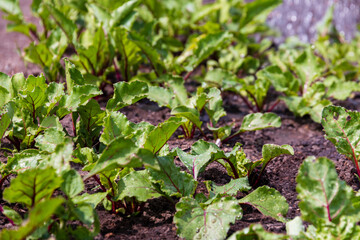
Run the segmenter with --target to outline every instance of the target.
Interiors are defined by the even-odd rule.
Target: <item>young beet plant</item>
[[[322,120],[321,122],[324,128],[326,134],[326,138],[332,142],[335,146],[338,152],[345,155],[348,159],[352,161],[356,169],[357,175],[360,180],[360,169],[359,165],[360,151],[359,141],[360,143],[360,113],[356,111],[351,111],[339,106],[329,106],[323,109],[322,116]]]
[[[359,218],[358,195],[343,181],[338,178],[334,163],[330,160],[323,157],[316,159],[313,157],[308,157],[300,167],[298,175],[296,179],[297,184],[296,189],[298,193],[299,207],[301,215],[294,218],[286,223],[286,234],[278,234],[266,232],[261,225],[257,224],[237,232],[232,235],[229,239],[233,240],[240,239],[291,239],[295,240],[332,239],[359,239],[360,235],[360,228],[357,223]],[[306,227],[303,222],[306,222]]]
[[[284,145],[280,146],[272,144],[264,144],[262,151],[262,157],[260,160],[254,161],[249,160],[239,145],[235,146],[231,152],[226,153],[220,149],[217,145],[200,140],[195,142],[191,148],[191,152],[187,153],[176,147],[176,152],[180,159],[192,174],[195,180],[197,180],[199,174],[204,171],[207,165],[214,161],[216,161],[226,168],[229,175],[236,179],[246,177],[250,179],[254,187],[257,184],[261,176],[269,162],[282,154],[293,155],[294,151],[292,147],[288,145]],[[254,179],[254,172],[256,167],[261,166],[261,170],[256,179]]]

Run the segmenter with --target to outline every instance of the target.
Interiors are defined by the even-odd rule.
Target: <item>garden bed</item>
[[[83,202],[71,202],[73,198],[80,197],[75,195],[92,194],[99,196],[107,190],[106,182],[96,176],[111,170],[102,162],[102,165],[98,162],[108,154],[108,160],[113,161],[113,155],[118,153],[115,151],[114,154],[106,153],[117,146],[112,144],[120,139],[129,144],[129,148],[138,148],[130,157],[135,157],[128,161],[140,161],[141,164],[130,165],[127,175],[115,178],[114,183],[119,184],[125,177],[137,171],[151,175],[151,185],[157,191],[155,197],[148,197],[145,201],[137,201],[136,197],[127,198],[127,196],[117,202],[113,199],[120,196],[115,192],[113,187],[96,204],[95,211],[99,220],[99,233],[93,236],[94,239],[181,239],[193,236],[181,228],[185,226],[180,223],[181,217],[173,215],[179,214],[182,201],[202,201],[201,205],[204,209],[217,203],[216,201],[241,201],[241,199],[260,189],[275,189],[272,194],[266,196],[270,198],[277,196],[280,203],[283,199],[276,194],[281,194],[289,205],[287,215],[282,216],[280,209],[275,217],[273,211],[259,211],[250,199],[249,202],[238,202],[242,209],[242,218],[238,217],[231,222],[228,232],[223,236],[229,237],[236,232],[260,223],[265,230],[272,233],[289,234],[286,223],[298,216],[303,216],[305,228],[312,224],[315,226],[320,222],[311,222],[306,218],[306,210],[300,209],[299,202],[304,200],[304,196],[298,198],[298,194],[302,187],[297,187],[302,180],[296,180],[299,170],[305,159],[310,156],[330,158],[334,162],[338,177],[353,189],[353,195],[358,192],[360,184],[356,176],[356,169],[353,163],[338,151],[334,144],[325,138],[325,133],[329,136],[329,131],[323,127],[327,116],[321,118],[321,112],[316,112],[320,105],[323,108],[331,104],[341,106],[349,110],[360,111],[360,88],[354,87],[354,91],[350,91],[344,101],[342,99],[342,91],[337,91],[334,86],[335,83],[327,82],[319,87],[321,93],[321,87],[327,89],[314,106],[311,101],[314,99],[305,94],[307,87],[316,89],[315,85],[321,85],[324,78],[332,74],[339,76],[342,74],[347,77],[342,78],[347,83],[358,84],[356,63],[344,65],[347,68],[343,71],[333,66],[326,57],[330,59],[332,56],[320,56],[321,45],[328,42],[319,42],[320,52],[313,53],[310,47],[304,47],[303,52],[296,55],[296,61],[300,66],[288,64],[295,68],[288,70],[270,68],[267,57],[276,59],[281,62],[282,58],[281,54],[276,54],[282,50],[280,46],[268,45],[264,51],[275,51],[266,55],[262,53],[253,53],[254,49],[262,48],[254,43],[249,44],[249,62],[243,64],[241,68],[233,77],[245,78],[251,75],[255,80],[249,84],[246,95],[241,95],[241,90],[234,90],[235,85],[229,87],[225,84],[218,89],[210,85],[218,82],[210,77],[217,76],[212,64],[219,59],[215,49],[200,61],[196,58],[189,62],[197,62],[197,65],[189,71],[181,71],[178,75],[170,76],[171,71],[164,75],[168,82],[159,80],[161,77],[154,77],[154,75],[161,75],[161,63],[153,63],[149,51],[144,54],[139,50],[138,55],[144,57],[137,72],[141,73],[140,80],[126,82],[122,74],[119,82],[119,70],[115,62],[123,63],[115,56],[114,65],[106,66],[114,70],[106,73],[100,69],[99,74],[106,79],[99,84],[84,84],[84,79],[78,69],[80,67],[72,64],[72,55],[76,53],[76,47],[68,47],[63,54],[71,60],[61,60],[61,68],[69,74],[65,76],[60,69],[58,73],[51,73],[49,76],[56,77],[61,76],[56,84],[65,83],[67,87],[64,90],[63,95],[72,100],[70,84],[77,85],[76,87],[91,87],[93,88],[87,93],[89,97],[86,100],[83,95],[80,96],[81,103],[75,103],[74,107],[65,101],[61,102],[62,96],[59,95],[56,106],[49,110],[59,120],[64,130],[55,130],[65,135],[61,138],[64,141],[53,147],[50,139],[49,144],[42,142],[42,138],[48,130],[55,127],[45,127],[37,132],[32,143],[30,141],[27,144],[24,139],[21,145],[16,137],[12,137],[15,127],[9,124],[14,130],[9,129],[10,136],[1,139],[0,161],[4,167],[9,162],[9,157],[19,154],[26,149],[41,149],[43,158],[49,161],[44,155],[48,154],[57,158],[55,148],[67,146],[66,144],[74,147],[70,155],[70,160],[53,171],[60,171],[58,178],[62,178],[66,183],[66,173],[73,174],[74,169],[80,177],[76,181],[83,181],[85,188],[78,193],[77,189],[66,190],[67,188],[71,189],[71,181],[68,186],[54,187],[47,199],[41,199],[37,204],[53,200],[57,204],[64,206],[60,209],[70,209],[76,213],[77,206],[82,206]],[[282,145],[281,153],[271,158],[271,162],[264,164],[266,167],[261,175],[259,166],[252,172],[245,173],[247,183],[253,186],[248,186],[248,190],[238,191],[232,196],[227,195],[227,190],[212,199],[213,189],[209,190],[208,183],[223,187],[235,178],[239,178],[241,167],[232,172],[224,167],[235,167],[224,161],[226,157],[221,157],[204,165],[203,171],[198,170],[199,175],[196,177],[195,158],[191,172],[180,155],[182,151],[189,154],[193,150],[192,146],[200,140],[215,148],[216,145],[221,148],[213,151],[217,154],[222,151],[227,154],[238,147],[236,155],[244,153],[251,162],[264,158],[263,145]],[[0,71],[10,76],[18,72],[23,72],[28,82],[31,75],[41,76],[36,79],[41,82],[43,69],[34,64],[25,65],[20,56],[15,54],[17,46],[22,48],[28,45],[30,41],[25,37],[15,33],[5,33],[6,21],[0,20],[0,35],[5,36],[0,43],[0,52],[5,54],[0,58]],[[322,74],[320,77],[314,75],[313,83],[308,85],[307,79],[304,85],[295,87],[296,96],[304,101],[308,112],[301,114],[306,110],[292,106],[293,86],[286,86],[289,89],[279,93],[279,85],[274,84],[267,88],[266,96],[262,99],[262,95],[257,100],[255,97],[251,98],[253,88],[265,76],[272,80],[273,73],[277,74],[283,70],[289,81],[296,81],[302,78],[302,67],[309,67],[308,62],[313,61],[315,65],[324,59],[327,65],[319,65],[319,69],[311,69]],[[81,231],[76,232],[78,226],[86,226],[86,229],[95,232],[96,216],[91,220],[74,215],[69,217],[55,212],[44,221],[44,225],[38,228],[41,229],[43,236],[47,234],[62,234],[56,231],[64,231],[75,239]],[[177,188],[177,192],[162,185],[163,179],[156,179],[156,172],[161,158],[173,159],[176,166],[180,168],[184,181],[193,177],[197,182],[193,193],[187,194]],[[169,136],[161,132],[155,140],[164,137],[166,141],[158,146],[147,135],[145,140],[134,133],[134,137],[130,133],[128,136],[116,136],[115,132],[112,137],[104,136],[111,131],[105,125],[105,117],[115,116],[113,121],[122,119],[124,115],[128,125],[131,124],[134,129],[152,132],[159,130],[164,123],[167,124],[172,134]],[[220,138],[214,138],[216,130],[211,130],[214,121],[216,127],[232,126],[232,134],[242,127],[243,120],[250,116],[263,116],[269,114],[281,119],[281,126],[274,122],[261,123],[261,130],[245,130],[235,136],[228,135],[221,144]],[[6,173],[2,173],[1,179],[6,179],[0,189],[3,192],[1,194],[0,206],[11,208],[23,218],[28,218],[29,209],[36,209],[35,199],[32,199],[32,205],[25,202],[18,202],[5,195],[4,189],[10,189],[11,184],[18,177],[15,172],[22,173],[24,169],[17,169],[6,178]],[[177,94],[181,95],[181,90],[186,89],[187,103],[192,101],[197,103],[192,106],[196,116],[196,110],[199,114],[198,119],[192,119],[193,116],[186,115],[188,112],[194,113],[187,109],[188,112],[179,110],[182,103],[167,102],[157,97],[157,92],[151,94],[150,87],[161,93],[172,90],[177,98]],[[203,39],[215,39],[223,44],[217,44],[216,49],[220,49],[224,45],[232,47],[237,45],[234,42],[235,37],[226,31],[220,33],[209,33]],[[25,229],[26,221],[14,225],[13,215],[0,214],[0,230],[13,230],[19,227]],[[101,129],[90,129],[93,125],[86,125],[85,121],[87,108],[95,109],[101,116],[99,121]],[[222,106],[226,114],[217,121],[209,113],[214,109],[207,105],[211,100],[222,98]],[[148,92],[134,93],[136,100],[132,99],[129,101],[118,96],[116,90],[127,96],[127,92],[131,92],[131,84],[143,87]],[[147,46],[145,41],[132,35],[129,39],[138,44],[139,49],[145,45]],[[89,133],[97,132],[96,137],[88,139],[87,136],[82,135],[85,128],[81,124],[88,126]],[[31,20],[28,3],[22,2],[24,15]],[[326,207],[328,208],[328,220],[333,224],[331,217],[337,218],[337,213],[330,214],[330,208],[336,208],[329,203]],[[270,109],[272,113],[264,113],[270,108],[265,106],[257,106],[261,99],[269,103],[268,106],[275,106]],[[36,122],[42,117],[42,112],[33,110],[33,121]],[[198,109],[198,102],[201,102],[201,90],[207,99],[200,109]],[[93,156],[96,162],[84,164],[85,160],[78,160],[86,155],[87,160]],[[118,171],[127,169],[126,164],[116,162]],[[262,110],[263,113],[253,113],[249,107],[249,102],[253,100],[252,110]],[[82,148],[88,150],[91,154],[75,152]],[[149,150],[153,160],[156,159],[158,162],[149,164]],[[140,126],[141,122],[147,122],[154,126]],[[186,36],[177,36],[182,42],[186,42]],[[193,128],[186,132],[186,126],[190,123]],[[333,120],[337,123],[339,115],[333,115]],[[201,121],[202,127],[196,127],[196,121]],[[121,87],[129,87],[128,91],[121,91]],[[92,202],[86,203],[86,207],[92,206]],[[261,230],[256,230],[254,234],[261,234]],[[34,234],[34,230],[29,230],[29,235]],[[328,69],[334,67],[335,74]],[[131,209],[128,204],[129,200],[133,205]],[[349,116],[346,119],[348,121],[354,120]],[[207,75],[207,70],[215,75]],[[334,223],[334,230],[339,222]],[[201,235],[205,239],[210,236]],[[315,122],[323,120],[322,124]],[[117,125],[125,128],[127,125]],[[206,217],[203,225],[206,227]],[[255,58],[260,59],[257,64]],[[174,68],[172,70],[174,72],[179,70]],[[327,95],[328,91],[334,95]],[[234,37],[231,43],[228,40]],[[73,196],[71,190],[76,192]],[[176,121],[181,122],[176,126]],[[56,164],[51,165],[51,170]],[[203,199],[208,197],[208,202]],[[65,222],[65,227],[60,224]],[[177,127],[174,130],[172,124]],[[126,148],[120,150],[126,152]],[[66,155],[66,151],[60,153]],[[308,60],[301,62],[304,58]],[[230,64],[225,66],[231,68]],[[301,176],[307,175],[303,172]],[[355,206],[356,201],[352,199]],[[43,230],[45,225],[47,231]],[[338,88],[346,85],[339,85]],[[199,51],[199,55],[204,53]],[[93,119],[89,117],[89,122]],[[216,111],[222,112],[217,108]]]

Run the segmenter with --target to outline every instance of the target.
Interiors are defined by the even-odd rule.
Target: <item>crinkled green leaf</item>
[[[61,99],[61,98],[64,94],[64,86],[65,85],[52,82],[52,83],[49,84],[45,92],[46,100],[45,98],[44,105],[47,116],[49,114],[52,109],[56,106]]]
[[[359,91],[360,87],[360,86],[357,82],[353,81],[343,81],[337,77],[332,75],[331,75],[324,80],[324,85],[328,87],[327,94],[328,97],[332,97],[339,100],[346,100],[346,98],[350,97],[350,96],[352,92]]]
[[[161,107],[165,106],[171,108],[172,104],[172,100],[174,97],[174,93],[169,89],[157,86],[150,86],[149,88],[148,99],[155,102]]]
[[[255,105],[258,111],[262,111],[264,106],[265,102],[269,89],[271,85],[270,81],[264,78],[259,78],[249,84],[245,84],[244,88],[246,89],[246,95],[249,100]],[[257,69],[256,65],[254,68],[256,68]]]
[[[280,117],[273,113],[253,113],[245,116],[241,125],[239,132],[242,132],[259,130],[272,127],[280,127],[281,125],[281,121]]]
[[[125,115],[119,112],[108,112],[106,117],[104,118],[104,122],[103,127],[104,125],[103,133],[101,134],[100,141],[106,145],[107,145],[113,140],[118,137],[124,137],[128,136],[134,132],[134,129],[132,128],[132,124],[127,118]]]
[[[119,180],[118,185],[118,190],[119,194],[116,198],[116,200],[120,200],[126,197],[135,197],[138,201],[143,202],[147,201],[149,199],[160,197],[161,195],[150,180],[150,176],[147,170],[140,171],[134,171],[130,173],[124,177]]]
[[[234,223],[236,219],[242,218],[242,210],[234,197],[226,197],[217,199],[208,206],[201,206],[195,199],[188,197],[183,197],[176,205],[176,209],[177,211],[174,216],[174,222],[177,227],[177,232],[180,237],[187,239],[225,239],[231,223]]]
[[[79,106],[85,103],[90,99],[103,93],[95,86],[93,85],[77,85],[75,86],[74,86],[71,94],[70,95],[66,95],[60,100],[57,112],[57,115],[61,118],[70,113],[76,111]]]
[[[77,195],[82,191],[84,190],[84,184],[82,179],[79,173],[73,169],[70,170],[65,172],[64,172],[62,176],[63,180],[61,187],[62,191],[70,198],[72,198]]]
[[[13,156],[8,158],[7,163],[5,167],[6,170],[10,172],[15,171],[19,172],[28,169],[36,168],[45,157],[44,153],[42,153],[38,150],[34,149],[27,149],[19,153],[15,153]]]
[[[19,4],[19,0],[5,0],[1,2],[0,7],[4,12],[11,14],[18,15],[16,14],[21,14],[22,12]]]
[[[245,164],[249,162],[251,160],[247,159],[246,155],[239,145],[235,145],[232,150],[232,151],[228,152],[220,151],[213,153],[212,159],[219,162],[223,165],[224,165],[229,175],[234,178],[237,178],[245,176],[248,174],[248,171]]]
[[[114,94],[113,98],[108,101],[106,108],[107,110],[116,111],[126,106],[133,104],[138,101],[146,97],[148,92],[148,86],[145,82],[137,81],[134,81],[130,82],[119,82],[115,84],[114,85]]]
[[[332,142],[335,146],[338,152],[345,155],[349,160],[350,158],[357,166],[360,153],[360,130],[359,126],[360,118],[360,113],[356,111],[351,111],[339,106],[329,106],[325,107],[322,113],[322,118],[321,122],[324,128],[326,134],[326,138]]]
[[[285,218],[284,218],[287,214],[289,206],[285,198],[276,190],[267,186],[263,186],[258,188],[249,194],[245,197],[239,200],[239,203],[244,203],[249,204],[258,209],[262,213],[267,216],[269,216],[277,220],[282,222],[286,222]]]
[[[74,159],[72,160],[73,162],[81,164],[83,166],[91,164],[97,161],[98,157],[97,153],[96,155],[93,148],[86,148],[77,147],[73,152]]]
[[[192,195],[195,191],[197,184],[197,182],[193,179],[191,175],[183,171],[180,171],[179,167],[175,165],[172,157],[157,157],[160,168],[160,170],[152,169],[148,169],[152,180],[160,184],[160,187],[162,191],[171,196],[188,196]]]
[[[40,75],[39,77],[35,77],[31,75],[26,79],[26,81],[25,85],[23,88],[19,93],[20,98],[18,103],[21,108],[25,109],[32,117],[34,122],[37,122],[36,117],[40,116],[41,118],[41,112],[42,108],[45,103],[46,99],[46,93],[45,93],[48,86],[45,82],[46,81],[44,76]]]
[[[14,179],[11,181],[10,186],[4,190],[4,199],[11,203],[24,203],[28,208],[37,206],[42,200],[50,198],[54,190],[61,186],[62,179],[56,175],[55,170],[52,168],[41,169],[37,168],[33,168],[26,171],[20,174]]]
[[[296,187],[300,201],[299,205],[302,215],[302,219],[311,223],[316,226],[319,220],[330,221],[336,224],[339,222],[341,216],[353,216],[359,213],[359,209],[355,209],[352,200],[356,197],[351,187],[347,186],[345,182],[340,180],[339,179],[335,169],[334,163],[325,157],[318,158],[316,161],[315,157],[308,157],[301,166],[298,175],[296,179],[297,183],[297,187]]]
[[[39,135],[35,140],[36,141],[35,146],[41,150],[42,151],[46,151],[50,153],[54,152],[57,145],[64,142],[65,140],[65,133],[62,131],[57,130],[59,129],[53,128],[49,128],[45,130],[43,135]]]
[[[145,142],[144,147],[145,149],[149,150],[154,153],[157,153],[166,143],[177,129],[183,122],[184,121],[180,118],[172,117],[155,127],[148,135]]]
[[[73,148],[73,143],[70,138],[64,138],[66,139],[62,142],[57,144],[53,152],[44,159],[48,160],[41,163],[45,166],[50,166],[56,169],[57,173],[60,173],[64,171],[69,170],[71,169],[70,162],[72,160]]]
[[[67,90],[67,95],[63,96],[59,102],[59,105],[57,110],[57,114],[60,119],[71,112],[75,112],[79,106],[85,104],[89,99],[103,93],[94,85],[86,84],[84,79],[82,75],[78,69],[69,61],[65,59],[65,66]]]

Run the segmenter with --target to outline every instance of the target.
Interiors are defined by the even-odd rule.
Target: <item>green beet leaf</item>
[[[160,55],[157,51],[143,36],[138,34],[134,32],[130,32],[128,36],[130,40],[136,44],[142,51],[145,55],[151,66],[155,72],[157,76],[158,77],[162,75],[165,69],[165,67],[162,60]]]
[[[62,131],[57,130],[59,129],[53,128],[49,128],[45,130],[43,135],[39,135],[35,140],[36,141],[35,146],[41,150],[42,151],[46,151],[50,153],[54,152],[57,145],[62,143],[65,142],[65,133]]]
[[[228,239],[229,240],[280,240],[289,239],[289,237],[283,234],[278,234],[270,232],[268,232],[264,229],[262,225],[258,224],[253,224],[248,227],[240,231],[238,231],[231,235]]]
[[[193,144],[191,148],[192,150],[190,154],[185,152],[179,148],[176,148],[176,151],[179,158],[182,162],[189,170],[192,174],[195,180],[197,180],[198,174],[202,172],[209,163],[213,160],[212,157],[212,153],[215,153],[221,150],[215,145],[216,144],[205,142],[207,141],[199,140]]]
[[[353,206],[353,200],[355,199],[355,195],[351,187],[347,186],[345,182],[338,179],[334,164],[329,159],[322,157],[315,160],[315,157],[308,157],[301,166],[298,175],[296,179],[297,185],[298,198],[301,200],[299,205],[302,215],[302,219],[311,223],[316,226],[319,221],[326,221],[338,224],[341,216],[354,216],[359,213],[359,210]]]
[[[54,190],[58,188],[62,182],[61,178],[57,176],[53,168],[48,168],[44,169],[34,168],[35,169],[30,169],[20,174],[14,179],[11,182],[10,187],[6,188],[3,195],[5,200],[11,203],[17,203],[15,202],[24,203],[28,208],[32,208],[38,205],[42,200],[50,198]]]
[[[356,111],[345,110],[345,108],[336,106],[329,106],[323,109],[322,116],[322,120],[321,122],[324,128],[326,134],[326,138],[332,142],[335,146],[338,152],[345,155],[349,159],[353,162],[356,168],[358,176],[360,176],[360,169],[358,163],[360,152],[360,148],[359,144],[360,140],[360,127],[359,129],[360,113]]]
[[[111,111],[113,112],[108,112],[106,116],[103,121],[104,122],[103,127],[104,125],[103,133],[101,134],[100,141],[106,145],[107,145],[113,140],[118,137],[124,137],[128,136],[134,132],[134,130],[132,126],[132,124],[127,118],[125,115],[119,112],[115,112]]]
[[[228,183],[224,185],[220,186],[216,185],[212,182],[208,181],[207,183],[206,181],[207,188],[210,193],[214,195],[220,194],[221,195],[232,196],[236,196],[236,194],[240,191],[242,192],[251,190],[251,186],[249,184],[248,177],[241,177],[243,178],[234,179],[230,179],[232,180]]]
[[[78,107],[86,102],[93,97],[100,95],[102,92],[98,90],[97,86],[91,85],[77,85],[75,86],[74,86],[71,94],[70,95],[66,95],[60,100],[59,105],[56,112],[59,117],[59,118],[63,118],[66,115],[77,110]]]
[[[262,150],[262,155],[264,160],[263,164],[266,164],[274,158],[279,156],[283,154],[292,155],[294,155],[294,151],[292,147],[289,145],[281,145],[281,146],[273,144],[264,144]]]
[[[80,116],[80,120],[77,125],[77,143],[84,147],[92,147],[98,140],[100,133],[103,128],[103,119],[105,116],[105,111],[101,110],[99,104],[95,99],[91,99],[88,103],[79,107],[77,112]]]
[[[73,143],[71,139],[69,138],[65,138],[65,141],[60,143],[55,147],[54,152],[44,158],[44,161],[42,162],[43,166],[50,166],[57,170],[55,171],[58,173],[71,169],[70,162],[72,159],[73,147]]]
[[[93,209],[106,197],[107,193],[105,192],[99,192],[101,193],[90,194],[86,193],[79,195],[73,197],[72,200],[75,204],[89,204],[91,205]]]
[[[244,118],[241,126],[239,132],[253,131],[272,127],[280,127],[281,125],[281,121],[280,117],[273,113],[263,113],[265,114],[259,113],[253,113],[245,116]]]
[[[80,85],[84,85],[85,83],[85,81],[82,74],[81,73],[75,66],[75,65],[70,62],[66,57],[64,60],[66,68],[65,69],[66,78],[67,92],[70,96],[72,92],[74,87],[75,86]]]
[[[346,240],[359,239],[360,237],[360,228],[357,224],[357,218],[350,218],[346,216],[342,216],[338,225],[331,222],[325,221],[320,221],[315,228],[315,225],[310,225],[305,233],[301,233],[299,239],[305,239],[309,240],[316,239],[342,239]]]
[[[205,166],[212,160],[211,157],[211,151],[196,155],[189,154],[183,151],[179,148],[176,148],[176,151],[179,158],[184,164],[191,172],[193,176],[194,179],[197,180],[198,174],[203,171]]]
[[[127,197],[135,197],[138,201],[143,202],[147,201],[149,199],[160,197],[161,195],[151,181],[150,176],[147,170],[142,170],[140,171],[134,171],[130,173],[124,177],[119,180],[118,185],[118,190],[119,194],[115,200],[121,200]]]
[[[180,237],[187,239],[225,239],[231,223],[234,223],[236,219],[242,218],[242,210],[235,198],[231,197],[226,197],[217,199],[207,206],[203,206],[193,198],[187,197],[183,197],[176,205],[176,209],[177,211],[174,216],[174,222],[177,227],[177,232]]]
[[[160,166],[160,170],[152,169],[148,169],[152,180],[160,184],[160,187],[163,192],[170,196],[189,196],[194,194],[197,184],[197,182],[193,179],[191,175],[183,171],[180,171],[179,167],[175,165],[172,157],[166,157],[157,157],[159,166]]]
[[[126,29],[122,27],[117,27],[112,31],[112,35],[115,42],[115,46],[121,55],[120,64],[120,69],[122,76],[127,83],[131,78],[131,72],[135,70],[137,66],[141,61],[141,57],[139,53],[141,50],[134,42],[130,41],[128,37],[128,33]]]
[[[211,121],[213,126],[215,126],[221,117],[226,116],[226,113],[222,105],[223,105],[223,101],[221,96],[221,92],[219,89],[215,88],[211,88],[206,96],[211,99],[208,102],[205,106],[205,109]]]
[[[10,77],[4,73],[0,72],[0,108],[2,108],[6,103],[10,101],[12,97],[11,90],[10,90],[12,86]]]
[[[67,171],[62,174],[63,181],[61,185],[61,188],[64,193],[70,198],[72,198],[77,195],[84,190],[84,184],[82,179],[79,173],[73,169],[70,169],[72,170]]]
[[[124,167],[132,164],[136,165],[133,167],[139,167],[142,165],[139,161],[132,162],[133,159],[132,156],[137,153],[139,149],[136,145],[132,140],[119,137],[110,143],[105,149],[89,174],[86,178],[87,178],[100,172],[112,169],[118,167]]]
[[[287,96],[296,95],[299,89],[299,81],[297,81],[293,75],[289,72],[282,72],[282,70],[277,66],[270,66],[266,68],[257,72],[257,76],[260,77],[268,79],[270,81],[277,91],[282,92],[284,92]]]
[[[286,216],[288,211],[289,206],[285,198],[276,190],[267,186],[263,186],[258,188],[249,194],[245,197],[239,200],[239,204],[247,204],[251,205],[256,208],[262,213],[267,216],[269,216],[277,220],[282,222],[286,222],[284,216]]]
[[[248,34],[254,33],[254,27],[249,23],[255,22],[261,20],[265,20],[268,13],[278,5],[283,2],[280,0],[257,0],[246,4],[243,10],[244,11],[241,18],[239,25],[239,28],[243,34]]]
[[[0,233],[0,239],[11,239],[18,240],[25,239],[28,237],[38,229],[43,226],[45,222],[49,221],[56,211],[64,201],[63,199],[59,198],[54,198],[52,199],[48,199],[44,201],[37,203],[34,207],[29,213],[28,220],[24,221],[22,226],[18,229],[14,230],[10,230],[6,229]]]
[[[107,110],[116,111],[126,106],[133,104],[138,101],[146,97],[148,92],[148,86],[145,82],[137,81],[134,81],[130,82],[119,82],[115,84],[114,85],[114,94],[113,98],[108,101],[106,108]]]
[[[8,103],[0,109],[0,138],[1,140],[4,136],[11,123],[12,117],[13,119],[15,105],[12,101],[11,103]]]
[[[266,167],[271,160],[283,154],[292,155],[294,155],[294,149],[289,145],[281,145],[281,146],[273,144],[264,144],[262,150],[262,157],[264,157],[260,160],[262,164],[262,167],[259,176],[260,177]],[[254,169],[253,167],[252,171]]]
[[[191,122],[199,129],[201,129],[202,122],[201,122],[200,118],[200,114],[198,110],[194,108],[190,108],[185,106],[179,106],[173,109],[172,108],[171,114],[176,116],[183,117],[187,119]]]
[[[19,225],[21,224],[23,220],[19,213],[7,206],[0,206],[0,212],[6,216],[8,218],[12,220],[15,225]]]
[[[102,94],[102,92],[98,90],[98,87],[94,85],[86,84],[82,74],[70,61],[66,60],[65,61],[66,82],[67,86],[67,94],[63,96],[59,102],[59,104],[56,109],[57,116],[62,119],[66,115],[72,112],[75,112],[79,106],[84,104],[90,99],[98,95]]]
[[[187,64],[184,68],[188,71],[191,71],[197,67],[200,63],[206,59],[217,50],[221,50],[221,48],[229,44],[232,37],[232,36],[233,35],[228,32],[217,32],[219,33],[215,33],[206,35],[198,41],[197,46],[198,47],[194,50],[190,49],[191,53],[189,54],[190,53],[184,54],[190,56]],[[186,50],[184,51],[188,51],[190,50]]]
[[[144,146],[144,148],[154,153],[157,153],[166,143],[177,129],[183,122],[182,118],[171,117],[170,118],[157,126],[149,133],[146,139]]]
[[[320,77],[323,70],[323,64],[321,61],[321,59],[315,56],[310,47],[309,47],[296,59],[294,64],[295,70],[296,73],[299,78],[304,89],[303,90],[304,94],[307,90],[307,89],[316,78]]]
[[[46,115],[49,115],[52,109],[54,109],[56,105],[61,99],[61,98],[64,94],[64,86],[65,85],[52,82],[52,83],[49,84],[45,92],[46,99],[45,100],[44,104]]]
[[[27,149],[20,152],[21,153],[16,153],[11,157],[8,158],[7,163],[4,168],[5,168],[5,171],[12,172],[20,172],[24,171],[28,169],[36,168],[46,156],[46,155],[38,150],[34,149]]]
[[[112,12],[110,21],[110,25],[111,27],[122,26],[129,28],[131,27],[131,23],[135,20],[134,17],[135,13],[134,9],[142,2],[138,0],[129,0],[124,3],[119,7]]]
[[[76,42],[77,32],[77,28],[76,24],[53,5],[46,4],[45,6],[46,6],[49,12],[50,12],[56,23],[61,29],[64,32],[70,43],[75,44]]]

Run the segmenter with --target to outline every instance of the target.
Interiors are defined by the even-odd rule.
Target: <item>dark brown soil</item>
[[[227,144],[223,146],[224,150],[230,151],[236,142],[240,142],[249,159],[255,160],[261,157],[261,149],[263,145],[268,143],[281,144],[290,144],[295,150],[294,156],[280,156],[270,163],[261,179],[259,186],[267,185],[278,190],[287,200],[290,207],[287,217],[291,219],[300,214],[297,197],[295,179],[300,165],[307,156],[325,156],[333,160],[340,178],[346,181],[354,190],[358,190],[360,185],[352,173],[353,164],[337,152],[333,145],[325,139],[321,125],[313,122],[308,117],[302,118],[294,117],[292,113],[288,111],[282,102],[273,111],[282,118],[282,127],[274,129],[270,129],[242,134],[238,137],[233,139]],[[145,204],[144,211],[133,217],[124,217],[110,213],[101,206],[97,208],[101,224],[101,232],[95,239],[178,239],[173,221],[173,217],[176,207],[165,198],[151,199]],[[0,19],[0,35],[4,37],[0,43],[0,71],[10,74],[23,71],[27,74],[39,74],[39,68],[30,65],[26,68],[15,52],[16,46],[24,47],[30,42],[16,33],[5,33],[5,21]],[[143,101],[120,110],[133,122],[148,121],[153,124],[158,124],[170,116],[169,110],[165,108],[160,108],[155,104],[148,101]],[[243,206],[244,214],[243,218],[232,225],[229,234],[255,223],[260,223],[268,230],[274,232],[285,232],[285,225],[263,215],[252,207]],[[241,125],[242,118],[250,112],[240,98],[233,94],[224,93],[224,107],[229,114],[221,120],[221,124],[234,123],[234,130]],[[200,181],[211,180],[218,184],[224,184],[231,180],[223,168],[215,163],[211,163],[207,168],[205,172],[200,175]],[[197,132],[193,140],[178,139],[178,135],[182,134],[179,129],[170,140],[169,144],[171,148],[179,147],[187,152],[195,141],[203,137]],[[354,99],[336,103],[351,109],[360,110],[360,97],[356,95]],[[72,135],[71,118],[64,118],[62,122],[68,133]],[[0,219],[0,229],[11,227],[11,223],[1,214]],[[89,192],[94,188],[95,183],[90,180],[85,183]],[[5,152],[0,150],[0,161],[6,162]],[[205,190],[204,186],[200,184],[197,192]],[[16,210],[23,211],[18,205],[12,205]],[[4,140],[1,147],[7,147],[8,143]],[[207,133],[208,138],[212,141],[211,134]],[[5,182],[4,187],[9,186],[9,182]],[[177,164],[181,166],[180,161],[175,160]],[[2,205],[7,203],[0,201]]]

